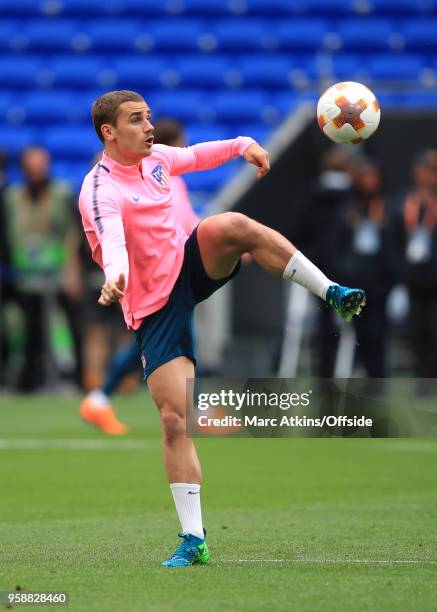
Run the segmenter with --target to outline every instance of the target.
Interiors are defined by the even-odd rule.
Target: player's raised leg
[[[251,219],[240,213],[229,212],[210,217],[201,222],[198,228],[198,241],[203,263],[207,274],[214,279],[219,279],[230,275],[243,252],[249,252],[255,261],[264,269],[272,274],[298,283],[331,305],[343,319],[350,321],[354,315],[359,314],[365,304],[365,292],[361,289],[353,289],[341,286],[329,279],[290,242],[278,232]]]
[[[169,567],[183,567],[198,563],[206,563],[210,557],[205,540],[202,518],[200,498],[201,468],[192,438],[187,437],[187,411],[192,409],[192,403],[187,396],[187,379],[194,378],[194,366],[192,361],[186,357],[182,356],[174,359],[157,368],[148,378],[147,382],[152,396],[159,410],[163,434],[163,447],[164,465],[168,478],[182,529],[182,542],[175,552],[163,565]]]

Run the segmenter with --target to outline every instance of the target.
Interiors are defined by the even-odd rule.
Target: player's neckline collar
[[[108,168],[111,172],[115,171],[120,174],[125,175],[136,176],[141,175],[141,171],[139,167],[135,165],[126,166],[121,164],[114,160],[105,153],[107,152],[103,152],[101,161],[100,163]]]

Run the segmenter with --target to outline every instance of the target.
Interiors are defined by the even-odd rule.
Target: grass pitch
[[[81,422],[77,416],[78,399],[49,397],[3,397],[0,412],[0,590],[69,590],[70,609],[88,611],[201,610],[369,610],[437,610],[437,440],[253,439],[200,439],[197,443],[204,470],[202,500],[212,560],[209,565],[177,570],[161,568],[159,563],[175,549],[179,527],[161,463],[159,422],[151,401],[143,390],[133,397],[117,399],[120,417],[133,426],[130,435],[121,439],[109,438]]]

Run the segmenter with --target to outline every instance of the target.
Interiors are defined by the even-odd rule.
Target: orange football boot
[[[128,427],[119,421],[116,416],[115,412],[111,405],[103,406],[105,407],[97,406],[91,398],[87,397],[81,402],[80,409],[80,415],[82,419],[98,427],[105,433],[111,435],[120,436],[125,435],[128,431]]]

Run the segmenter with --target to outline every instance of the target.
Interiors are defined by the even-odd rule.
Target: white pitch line
[[[436,564],[437,560],[382,560],[360,559],[217,559],[218,562],[227,563],[288,563],[329,564]]]
[[[0,439],[0,450],[24,450],[28,449],[35,450],[99,450],[137,451],[156,446],[158,444],[137,440],[109,440],[87,439]]]

